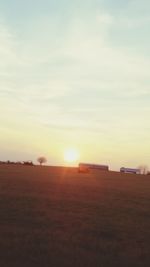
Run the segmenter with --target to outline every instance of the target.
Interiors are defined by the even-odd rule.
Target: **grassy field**
[[[0,267],[55,267],[59,266],[64,267],[133,267],[150,267],[150,176],[122,174],[114,172],[106,172],[96,171],[86,174],[78,174],[77,169],[71,169],[47,167],[10,166],[4,165],[0,167]]]

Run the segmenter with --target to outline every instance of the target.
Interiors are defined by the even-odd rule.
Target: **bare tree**
[[[42,164],[47,162],[47,159],[44,157],[42,156],[37,159],[37,160],[40,164],[41,166]]]
[[[142,174],[146,175],[148,172],[148,166],[146,165],[140,165],[138,169],[140,170],[140,174]]]

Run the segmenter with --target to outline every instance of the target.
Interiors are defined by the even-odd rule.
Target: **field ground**
[[[49,167],[12,166],[0,165],[0,267],[89,267],[150,267],[150,176],[146,176],[130,174],[122,174],[114,172],[108,172],[96,171],[86,174],[79,174],[76,169],[72,169]]]

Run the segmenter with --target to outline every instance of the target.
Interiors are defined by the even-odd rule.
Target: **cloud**
[[[98,119],[100,113],[105,113],[106,123],[102,122],[104,124],[110,125],[109,118],[111,113],[112,121],[116,118],[116,110],[125,108],[126,104],[123,98],[134,98],[143,95],[147,95],[149,91],[149,86],[144,84],[145,79],[149,80],[149,72],[150,64],[148,59],[133,53],[125,47],[113,47],[108,39],[109,31],[109,27],[114,27],[114,18],[108,14],[101,14],[102,25],[100,30],[97,22],[94,18],[90,20],[87,26],[87,22],[80,18],[73,18],[65,33],[65,38],[55,47],[52,36],[49,38],[44,35],[47,41],[45,50],[45,43],[39,39],[38,50],[35,49],[38,40],[37,27],[34,33],[34,37],[25,41],[27,48],[22,43],[17,36],[8,30],[8,27],[1,25],[1,51],[6,50],[4,61],[8,63],[4,73],[3,67],[1,67],[1,99],[2,103],[1,107],[5,110],[6,104],[9,114],[14,114],[13,121],[16,115],[19,121],[22,117],[27,125],[29,121],[38,123],[42,125],[51,125],[55,128],[60,127],[68,129],[73,128],[86,130],[92,128],[98,131],[98,128],[102,130],[103,126],[99,128],[94,121],[94,117]],[[89,116],[90,120],[87,127],[85,121]],[[95,107],[93,112],[90,108],[91,105]],[[86,114],[82,108],[83,104],[86,111]],[[31,51],[35,50],[33,56]],[[107,131],[109,127],[104,126]],[[119,108],[114,108],[115,104]],[[118,116],[116,120],[121,120]],[[35,27],[40,24],[34,24]],[[109,26],[107,29],[105,23]],[[42,27],[44,22],[42,21]]]
[[[0,75],[8,75],[8,71],[10,71],[12,67],[13,67],[19,64],[19,59],[17,56],[17,52],[16,45],[14,37],[5,25],[1,24],[0,25],[0,59],[1,57],[0,66]]]
[[[0,49],[2,57],[0,70],[1,78],[0,84],[1,86],[1,95],[6,102],[10,98],[17,110],[17,103],[23,106],[27,111],[26,115],[38,112],[39,106],[41,106],[41,114],[45,115],[46,110],[50,110],[49,105],[54,106],[56,111],[68,106],[72,110],[73,106],[73,102],[82,104],[80,100],[82,93],[87,95],[86,99],[90,98],[97,103],[97,97],[102,97],[108,101],[108,94],[112,94],[124,97],[135,97],[146,96],[149,92],[148,84],[150,63],[149,58],[136,52],[136,47],[134,51],[126,44],[123,46],[114,46],[110,37],[110,30],[116,27],[117,18],[108,12],[100,11],[95,19],[94,12],[88,21],[78,16],[72,18],[60,38],[59,35],[59,22],[57,22],[53,29],[51,25],[52,19],[40,17],[40,19],[32,24],[29,32],[27,32],[22,39],[9,30],[9,26],[1,25],[0,44]],[[45,27],[49,32],[41,32]],[[71,95],[76,95],[76,100],[71,97]],[[85,105],[88,105],[88,101],[85,101]]]
[[[114,17],[108,13],[101,13],[99,11],[96,17],[97,22],[103,25],[104,27],[104,25],[108,25],[108,26],[112,25],[114,21]]]

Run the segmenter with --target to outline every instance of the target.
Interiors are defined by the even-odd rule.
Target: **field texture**
[[[0,166],[0,267],[76,267],[150,267],[150,176],[120,174],[113,172],[94,171],[87,174],[79,174],[76,169],[71,169],[48,167],[6,166]]]

